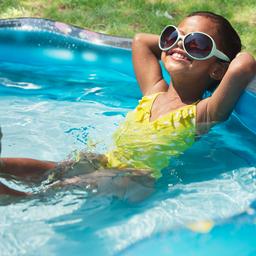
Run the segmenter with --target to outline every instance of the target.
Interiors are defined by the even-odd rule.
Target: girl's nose
[[[180,48],[184,49],[183,48],[182,40],[180,39],[177,44],[179,48]]]

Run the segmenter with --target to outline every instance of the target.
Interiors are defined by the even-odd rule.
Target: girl
[[[241,49],[240,38],[227,20],[223,17],[210,12],[196,12],[187,16],[177,27],[170,25],[164,28],[160,36],[149,34],[139,34],[134,37],[132,48],[133,62],[136,76],[142,92],[143,96],[135,110],[128,114],[125,121],[119,128],[114,136],[114,147],[103,156],[97,156],[93,154],[78,154],[76,160],[60,164],[30,159],[8,158],[2,158],[0,172],[24,178],[46,173],[50,170],[54,170],[55,180],[59,180],[58,184],[63,185],[80,182],[80,178],[73,178],[78,173],[85,173],[86,178],[91,177],[98,188],[104,187],[99,181],[103,176],[119,177],[118,182],[110,189],[117,195],[123,197],[127,191],[136,191],[135,201],[139,197],[143,197],[153,189],[147,184],[152,184],[153,180],[161,175],[161,169],[167,167],[171,157],[176,156],[183,152],[193,144],[196,135],[207,132],[214,124],[224,121],[228,118],[241,94],[256,73],[256,63],[254,57],[248,53],[239,53]],[[163,78],[159,62],[160,58],[172,81],[168,85]],[[17,194],[25,194],[6,187],[2,184],[0,188],[0,193]],[[204,99],[203,96],[206,90],[214,91],[210,97]],[[119,173],[125,174],[120,179]],[[140,188],[138,193],[134,188]],[[144,183],[140,183],[143,176]],[[123,168],[123,172],[117,171]]]

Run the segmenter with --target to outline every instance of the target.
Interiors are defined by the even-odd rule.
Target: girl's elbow
[[[144,33],[137,33],[133,38],[132,43],[133,45],[136,44],[140,43],[144,41],[145,35]]]
[[[255,76],[256,72],[256,63],[255,59],[251,54],[247,53],[241,53],[235,58],[234,63],[231,63],[231,72],[236,76],[238,76],[246,78],[249,80],[253,78]]]
[[[245,70],[246,74],[250,77],[254,77],[254,76],[256,73],[256,61],[252,55],[250,59],[249,57],[248,60],[245,66]]]

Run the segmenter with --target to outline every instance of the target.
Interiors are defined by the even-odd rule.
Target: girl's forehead
[[[180,23],[178,27],[181,33],[186,34],[192,32],[198,31],[206,33],[212,36],[215,36],[217,33],[217,26],[215,22],[214,22],[209,18],[201,16],[193,16],[185,18],[181,23]]]

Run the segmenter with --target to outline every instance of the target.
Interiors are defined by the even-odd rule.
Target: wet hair
[[[221,50],[231,59],[229,60],[233,60],[237,54],[241,51],[241,47],[242,47],[240,38],[238,34],[227,19],[220,15],[216,14],[212,12],[204,11],[199,11],[191,13],[186,17],[198,16],[202,16],[210,19],[217,24],[217,31],[221,38],[222,38],[221,43]]]

